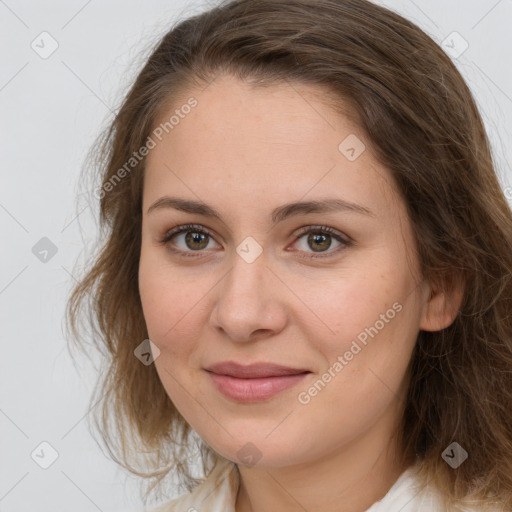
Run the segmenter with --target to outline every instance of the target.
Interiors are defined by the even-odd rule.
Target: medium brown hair
[[[454,283],[464,282],[464,297],[452,325],[438,332],[420,331],[409,367],[411,378],[399,435],[405,461],[412,457],[421,459],[421,478],[440,489],[448,503],[465,498],[489,503],[488,494],[500,499],[509,509],[512,505],[512,212],[498,181],[486,132],[471,92],[451,60],[436,43],[417,26],[392,11],[365,0],[233,0],[178,23],[161,39],[139,74],[95,152],[95,169],[101,174],[100,215],[103,245],[68,299],[67,322],[76,340],[92,339],[104,358],[105,370],[92,401],[100,394],[101,408],[95,411],[96,424],[114,460],[151,483],[145,498],[174,470],[189,492],[199,481],[190,472],[195,433],[176,409],[161,384],[154,365],[145,366],[134,355],[135,348],[148,337],[138,289],[144,158],[120,179],[112,180],[121,167],[146,143],[159,116],[189,87],[209,84],[219,75],[228,73],[255,85],[269,85],[285,81],[326,87],[338,100],[340,112],[349,105],[375,156],[390,172],[406,205],[414,231],[423,278],[451,290]],[[468,452],[470,458],[454,470],[442,459],[442,452],[455,440]],[[197,439],[204,471],[219,459],[213,450]],[[90,338],[81,335],[86,327],[80,320],[87,320]]]

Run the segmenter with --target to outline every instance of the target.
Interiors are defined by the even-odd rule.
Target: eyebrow
[[[312,213],[326,213],[334,211],[340,211],[353,212],[369,216],[375,217],[375,213],[368,208],[364,206],[338,198],[327,198],[315,200],[288,203],[274,209],[271,214],[273,225],[290,217]],[[148,208],[147,213],[160,209],[172,208],[186,213],[202,215],[208,217],[216,218],[222,221],[222,215],[214,208],[204,202],[167,196],[163,196],[157,200]]]

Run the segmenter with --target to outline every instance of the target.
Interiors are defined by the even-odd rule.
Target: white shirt
[[[193,492],[167,502],[148,512],[235,512],[235,506],[239,483],[239,476],[235,463],[225,460],[221,460],[211,473]],[[421,492],[418,491],[418,481],[415,475],[415,468],[413,466],[404,471],[385,496],[381,500],[374,503],[366,512],[440,512],[444,510],[440,504],[437,492],[431,488]],[[475,512],[483,509],[466,505],[457,510],[467,512]],[[488,509],[498,511],[498,507],[494,509]]]

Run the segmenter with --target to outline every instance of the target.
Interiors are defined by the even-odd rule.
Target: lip
[[[231,361],[215,364],[205,369],[216,374],[229,376],[238,378],[251,379],[270,377],[293,375],[309,372],[309,370],[302,368],[293,368],[271,363],[255,363],[248,365],[244,365]]]
[[[242,402],[254,402],[268,399],[285,390],[295,385],[311,372],[305,369],[292,368],[271,363],[260,363],[248,365],[242,365],[232,362],[226,362],[214,365],[206,369],[218,391],[227,397]]]

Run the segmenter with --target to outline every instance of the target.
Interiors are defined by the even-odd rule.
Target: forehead
[[[326,103],[333,100],[325,89],[316,86],[283,82],[263,87],[255,87],[228,75],[218,78],[204,89],[190,89],[161,113],[154,127],[165,127],[147,159],[145,183],[145,202],[156,199],[156,194],[174,192],[177,188],[185,192],[197,191],[207,195],[217,195],[221,201],[249,195],[253,198],[302,198],[305,194],[336,195],[354,201],[378,203],[374,209],[385,208],[386,188],[391,185],[388,173],[370,154],[369,142],[353,120],[337,112]],[[361,154],[355,159],[349,159],[345,152],[348,141]],[[196,102],[193,108],[184,108],[190,98]],[[168,121],[174,115],[172,126]]]
[[[284,146],[296,145],[295,151],[312,154],[311,147],[305,149],[302,143],[320,143],[319,150],[324,151],[330,147],[331,151],[337,151],[338,139],[343,132],[352,133],[359,130],[348,118],[337,114],[325,104],[334,97],[326,89],[316,86],[285,82],[281,82],[264,86],[255,86],[228,75],[219,77],[202,89],[194,88],[183,94],[160,113],[156,125],[165,125],[175,111],[188,110],[171,129],[173,137],[165,137],[166,133],[162,134],[174,147],[174,151],[192,146],[201,147],[202,153],[213,150],[216,155],[221,156],[215,149],[217,144],[221,142],[231,146],[231,150],[222,154],[229,155],[242,148],[246,151],[266,145],[275,145],[275,150],[281,150]],[[192,97],[197,104],[193,108],[185,109],[185,104]]]

